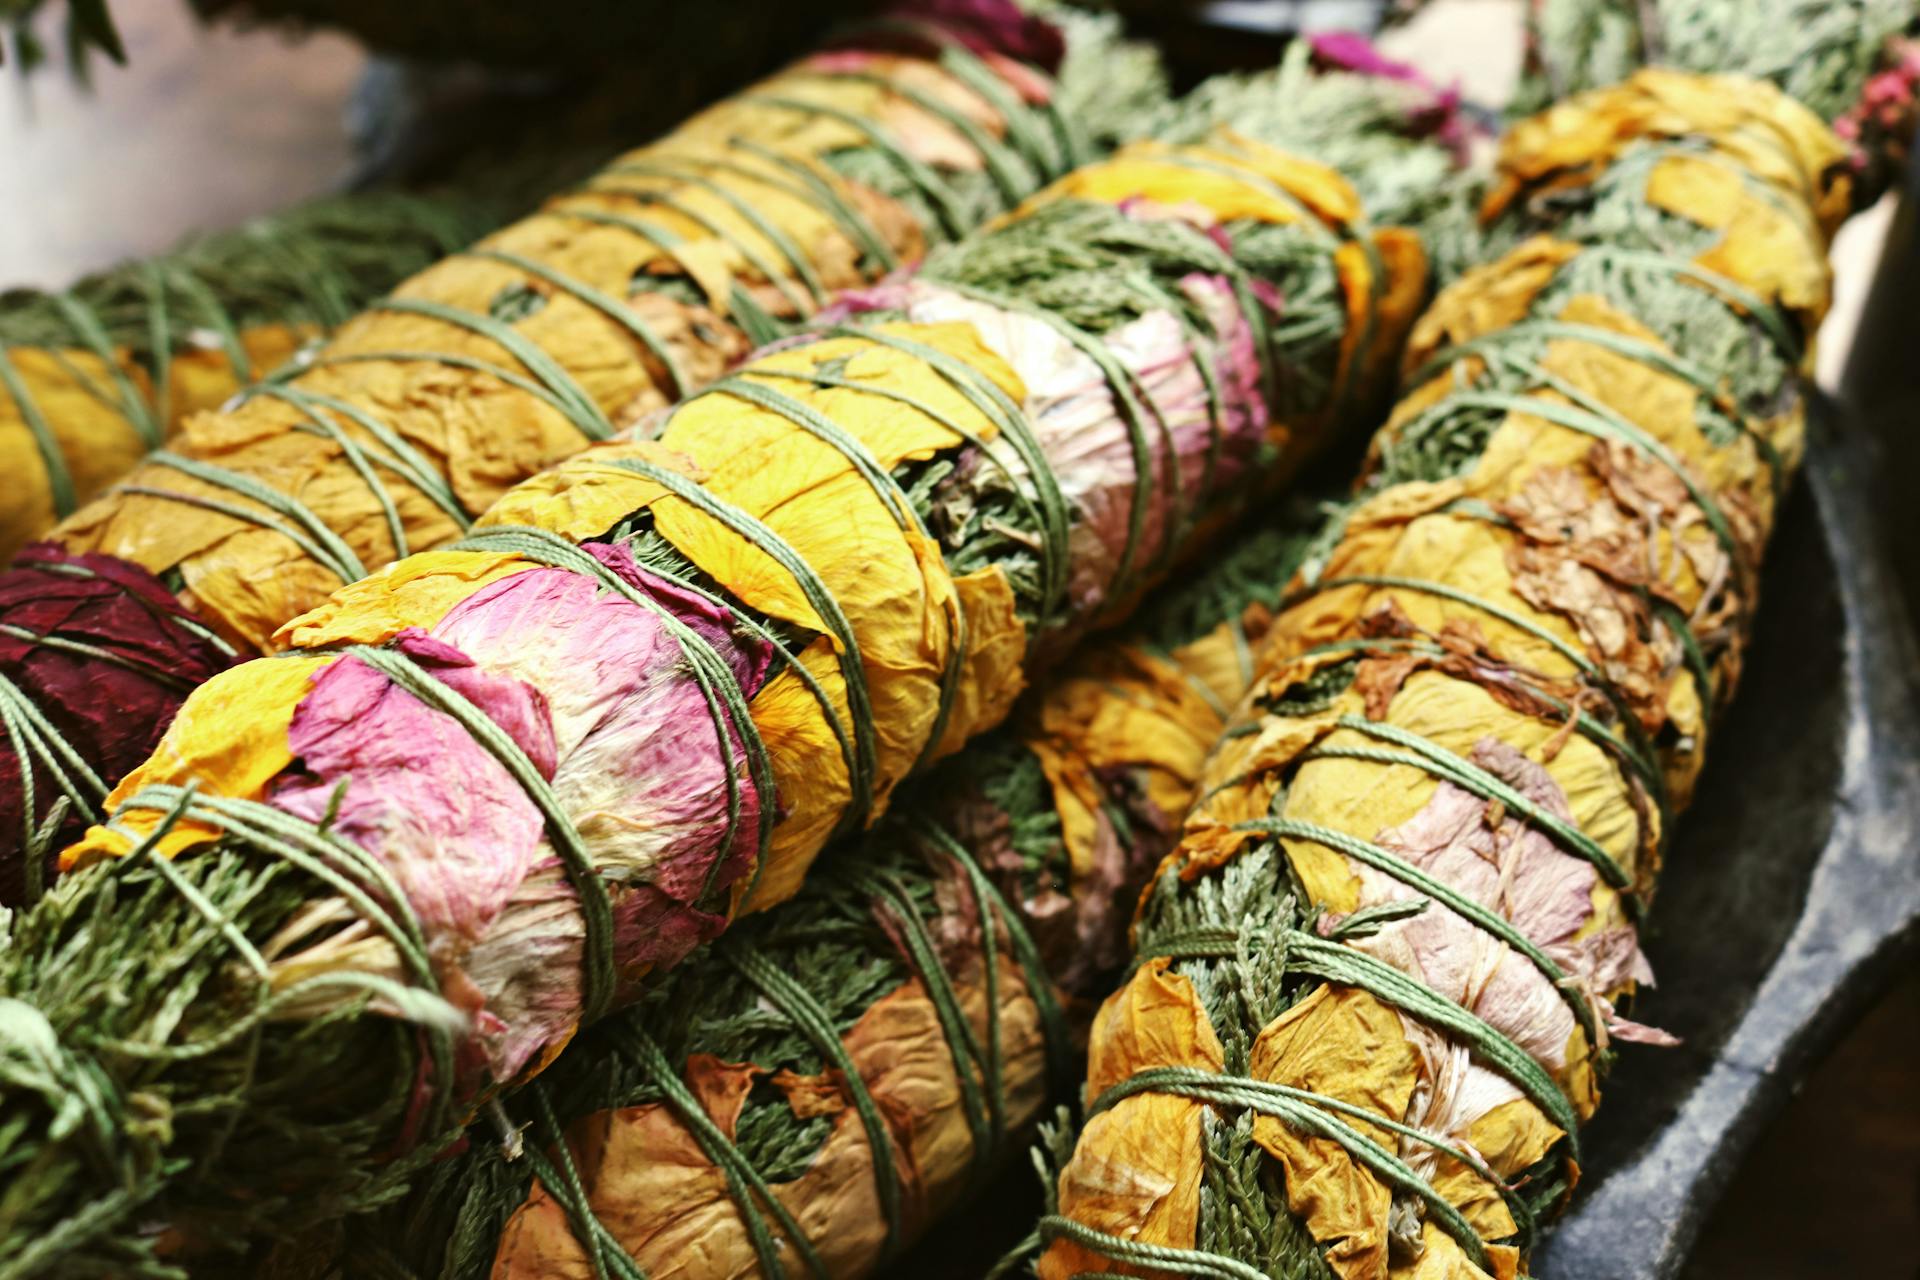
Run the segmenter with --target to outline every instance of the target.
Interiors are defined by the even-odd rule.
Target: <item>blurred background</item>
[[[165,250],[192,232],[223,227],[354,181],[370,168],[419,161],[399,155],[418,141],[423,111],[441,120],[483,115],[500,84],[459,70],[422,75],[377,63],[348,36],[202,25],[180,0],[142,0],[114,8],[130,60],[124,68],[95,56],[87,84],[50,65],[28,78],[0,76],[0,283],[57,287],[118,259]],[[1920,1277],[1920,972],[1908,972],[1844,1035],[1753,1149],[1701,1235],[1688,1280],[1859,1275]],[[1887,511],[1892,553],[1909,601],[1920,600],[1920,521],[1912,518],[1912,494],[1920,476],[1920,361],[1915,361],[1911,307],[1920,285],[1912,214],[1891,197],[1846,228],[1835,251],[1836,305],[1822,339],[1821,382],[1866,423],[1879,462],[1861,482],[1863,496]],[[1459,81],[1471,102],[1500,103],[1519,70],[1521,0],[1438,0],[1386,39],[1388,52],[1415,61],[1437,82]],[[1227,0],[1206,8],[1208,21],[1162,16],[1143,24],[1190,78],[1223,65],[1268,60],[1287,29],[1371,25],[1380,6],[1366,0]],[[508,88],[539,96],[555,86],[529,81]],[[44,43],[57,49],[61,37],[49,24]]]

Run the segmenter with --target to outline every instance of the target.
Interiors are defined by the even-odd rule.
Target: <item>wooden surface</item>
[[[93,94],[72,87],[57,68],[41,72],[25,94],[11,82],[0,91],[0,284],[57,284],[120,257],[161,250],[191,231],[217,228],[327,188],[343,171],[350,153],[343,110],[365,57],[346,41],[318,36],[293,45],[271,36],[200,32],[185,16],[184,0],[143,0],[118,6],[134,63],[127,71],[100,63]],[[1747,1163],[1701,1241],[1689,1280],[1811,1280],[1832,1276],[1920,1278],[1920,974],[1901,983],[1841,1045]],[[1511,23],[1515,0],[1441,0],[1414,32],[1402,33],[1400,51],[1466,80],[1471,93],[1494,102],[1518,61]],[[1823,342],[1823,383],[1841,368],[1888,218],[1883,211],[1851,228],[1836,252],[1838,303]]]

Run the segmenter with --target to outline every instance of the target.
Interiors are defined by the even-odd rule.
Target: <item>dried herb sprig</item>
[[[172,255],[111,268],[58,293],[19,289],[0,295],[0,356],[10,369],[0,388],[0,446],[21,489],[0,520],[0,560],[130,468],[192,412],[214,407],[416,270],[597,168],[621,139],[652,132],[712,94],[712,77],[745,78],[775,38],[765,29],[759,49],[654,76],[642,105],[593,90],[556,104],[558,116],[538,121],[484,119],[458,153],[430,167],[418,189],[332,196],[189,243]],[[32,901],[52,875],[51,856],[102,816],[98,805],[119,778],[150,751],[185,693],[233,660],[236,650],[144,568],[121,560],[45,546],[0,581],[0,906]],[[1063,100],[1098,122],[1137,105],[1158,74],[1140,50],[1095,35],[1071,39],[1059,89]],[[1087,58],[1112,58],[1096,78]]]
[[[0,903],[23,901],[41,859],[99,819],[103,795],[151,747],[181,697],[243,646],[214,604],[223,596],[270,629],[299,609],[298,597],[256,607],[291,553],[293,579],[327,564],[343,576],[460,531],[493,491],[582,439],[599,412],[636,414],[684,389],[672,375],[710,377],[748,342],[738,325],[771,337],[811,270],[804,261],[778,270],[736,187],[796,223],[825,272],[844,268],[845,231],[877,217],[915,246],[945,235],[940,208],[964,222],[987,216],[1066,163],[1077,146],[1101,146],[1162,92],[1155,59],[1102,19],[1063,13],[1064,35],[1003,5],[968,11],[1062,54],[1057,82],[983,67],[963,45],[930,53],[925,30],[883,28],[829,56],[836,71],[792,76],[830,112],[834,93],[853,94],[875,117],[871,137],[855,115],[814,121],[825,173],[850,175],[837,187],[793,157],[761,154],[795,124],[796,112],[771,108],[752,130],[723,139],[736,157],[687,140],[622,158],[628,168],[672,167],[675,184],[629,173],[599,180],[632,191],[581,193],[514,234],[537,243],[530,256],[482,249],[432,274],[434,297],[461,296],[461,279],[494,280],[468,298],[478,315],[380,314],[358,320],[350,350],[313,357],[327,368],[249,388],[245,405],[206,423],[81,517],[89,530],[36,555],[36,568],[0,586],[8,610],[0,640],[7,710],[0,753]],[[301,240],[254,238],[256,227],[190,251],[198,283],[185,292],[195,321],[251,319],[292,271],[304,303],[326,284]],[[444,179],[452,190],[485,190],[509,210],[529,204],[611,147],[557,143],[550,122],[527,147],[479,146]],[[153,267],[113,272],[74,299],[20,296],[1,306],[17,307],[22,342],[50,337],[56,322],[98,321],[104,346],[155,341],[154,319],[176,313],[133,305]],[[14,352],[29,373],[42,369],[76,394],[46,405],[48,457],[66,458],[60,442],[98,421],[128,450],[144,448],[113,376],[71,389],[82,372],[65,354]],[[495,322],[533,334],[605,399],[557,395],[511,369],[531,352]],[[640,111],[582,109],[596,129],[649,130],[696,100],[660,84]],[[92,486],[116,477],[107,450],[88,448],[72,455]],[[708,310],[685,262],[735,304],[726,320]],[[525,428],[558,403],[581,419],[552,436]],[[679,236],[616,281],[602,279],[608,253],[627,263]],[[580,303],[610,286],[627,298],[602,314]],[[119,560],[110,565],[75,545],[105,536]],[[320,213],[315,220],[359,246],[363,233],[336,227],[343,215]],[[999,169],[979,161],[958,124],[999,157]],[[936,99],[941,92],[985,115],[970,121]],[[880,87],[874,69],[900,76],[907,98]],[[156,367],[130,348],[131,378]],[[921,132],[910,146],[888,131],[905,124]],[[895,259],[881,255],[858,266],[876,275]],[[752,165],[780,174],[770,195]],[[379,252],[398,252],[405,238],[386,235]],[[542,366],[564,390],[574,375]],[[46,825],[64,799],[66,822]],[[157,603],[169,585],[182,601]],[[327,294],[329,317],[345,300]],[[362,358],[388,347],[392,360]]]
[[[611,445],[514,490],[464,548],[421,557],[339,595],[288,636],[303,651],[216,678],[189,700],[151,768],[129,781],[97,852],[124,852],[123,835],[161,856],[109,857],[64,879],[43,910],[51,922],[98,879],[176,870],[218,849],[277,864],[307,890],[296,911],[220,935],[231,988],[192,1000],[164,1069],[126,1062],[50,993],[58,1054],[111,1087],[122,1065],[171,1124],[136,1141],[166,1162],[135,1205],[81,1189],[98,1152],[20,1090],[0,1095],[17,1158],[49,1192],[6,1224],[22,1239],[74,1221],[66,1253],[142,1248],[138,1223],[165,1219],[189,1241],[223,1244],[249,1220],[259,1187],[228,1175],[227,1152],[297,1129],[304,1158],[275,1191],[276,1230],[385,1194],[394,1175],[378,1157],[437,1151],[464,1110],[537,1068],[573,1033],[743,910],[786,898],[835,826],[860,827],[908,768],[1004,715],[1025,655],[1121,610],[1125,598],[1218,522],[1245,488],[1291,465],[1347,410],[1375,391],[1423,281],[1410,235],[1365,227],[1352,191],[1326,168],[1231,139],[1207,148],[1145,147],[1079,172],[972,245],[1005,258],[998,284],[964,270],[965,246],[916,276],[849,299],[658,424],[656,439]],[[968,502],[1010,490],[1014,507],[1041,511],[1041,605],[1023,617],[1011,568],[953,577],[938,546],[968,547]],[[1315,230],[1343,285],[1319,319],[1287,309],[1228,245],[1265,255],[1264,225]],[[255,1044],[343,1022],[344,1081],[381,1080],[350,1117],[305,1113],[298,1065]],[[1281,385],[1295,324],[1346,331],[1323,351],[1321,411],[1272,424],[1254,388]],[[1023,257],[1006,240],[1057,202],[1124,207],[1141,228]],[[0,989],[28,1004],[48,972],[16,953],[0,958]],[[1115,292],[1165,300],[1104,333],[1072,322],[1070,306],[1096,327]],[[223,877],[181,895],[228,918],[252,887]],[[1062,462],[1088,456],[1071,525],[1058,522]],[[40,932],[33,948],[85,945],[123,922],[111,893],[91,940]],[[322,707],[366,682],[378,705]],[[241,765],[225,778],[180,762],[218,757]],[[118,1016],[157,1028],[174,1015],[148,1008]],[[429,859],[404,851],[419,835],[438,850]],[[198,1080],[244,1082],[204,1098]],[[834,519],[811,515],[807,502],[832,499]],[[709,472],[700,485],[675,454]]]
[[[1827,303],[1826,244],[1850,205],[1844,148],[1814,113],[1761,80],[1651,69],[1514,126],[1485,206],[1496,256],[1441,292],[1409,344],[1407,394],[1375,442],[1356,497],[1320,534],[1270,634],[1257,681],[1210,761],[1181,842],[1143,905],[1132,977],[1095,1020],[1088,1077],[1089,1120],[1059,1171],[1038,1270],[1046,1280],[1129,1267],[1221,1277],[1485,1277],[1522,1271],[1539,1222],[1564,1202],[1614,1039],[1663,1040],[1615,1007],[1651,976],[1635,940],[1675,812],[1687,803],[1717,711],[1736,685],[1765,538],[1802,448],[1807,350]]]

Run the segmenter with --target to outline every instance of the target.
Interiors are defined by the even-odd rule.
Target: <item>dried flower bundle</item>
[[[1539,1222],[1560,1208],[1579,1175],[1579,1128],[1595,1110],[1612,1041],[1666,1039],[1622,1015],[1621,1004],[1651,976],[1637,941],[1674,815],[1694,789],[1713,721],[1737,683],[1765,540],[1802,450],[1808,350],[1828,302],[1827,240],[1851,205],[1846,148],[1819,116],[1765,80],[1649,68],[1515,125],[1483,211],[1494,256],[1443,291],[1413,332],[1404,398],[1374,442],[1357,494],[1320,536],[1269,633],[1255,683],[1202,774],[1199,800],[1140,910],[1131,978],[1103,1007],[1091,1035],[1086,1125],[1061,1156],[1038,1272],[1046,1280],[1093,1272],[1247,1278],[1508,1277],[1522,1271]]]

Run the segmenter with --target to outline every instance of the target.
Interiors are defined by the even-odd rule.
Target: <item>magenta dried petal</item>
[[[277,807],[318,823],[334,808],[332,828],[387,865],[431,939],[445,933],[469,941],[483,934],[539,858],[545,828],[540,812],[501,762],[450,716],[434,709],[361,660],[349,658],[322,668],[295,713],[288,736],[297,763],[271,789],[268,800]],[[486,713],[537,763],[552,767],[552,729],[538,692],[485,671],[445,643],[415,631],[403,635],[399,648]]]
[[[760,802],[735,725],[722,737],[680,644],[659,613],[619,595],[592,578],[559,569],[535,569],[498,580],[455,606],[432,632],[491,676],[535,691],[551,718],[555,756],[551,785],[613,899],[615,967],[623,976],[677,960],[724,923],[707,898],[736,881],[753,867]],[[570,1028],[580,1012],[581,939],[577,896],[546,839],[541,841],[528,870],[465,963],[498,1026],[486,1037],[494,1071],[505,1079]],[[591,553],[711,645],[750,699],[764,680],[772,658],[767,645],[736,636],[727,611],[638,567],[626,546],[590,546]],[[726,782],[731,771],[738,791],[737,825],[729,822]],[[528,965],[534,954],[553,957],[554,964]]]

